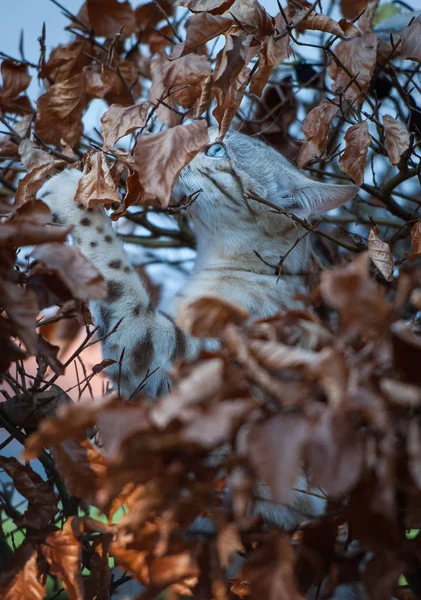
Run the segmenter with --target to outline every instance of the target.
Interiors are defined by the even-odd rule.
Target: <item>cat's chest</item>
[[[183,312],[183,308],[197,298],[208,296],[219,297],[238,305],[247,311],[251,320],[268,317],[284,308],[298,307],[297,295],[304,292],[305,287],[301,277],[289,276],[279,279],[274,275],[265,275],[244,271],[233,271],[220,269],[214,272],[210,271],[199,272],[190,279],[182,289],[172,300],[168,309],[175,319]]]

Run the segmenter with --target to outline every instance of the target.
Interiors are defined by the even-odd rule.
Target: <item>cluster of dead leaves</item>
[[[171,392],[151,405],[147,398],[138,397],[128,402],[113,396],[58,408],[55,416],[44,420],[27,440],[23,458],[30,461],[48,449],[67,490],[76,503],[95,505],[109,518],[105,525],[90,518],[69,517],[62,530],[52,525],[58,502],[52,488],[29,468],[9,458],[0,463],[29,503],[16,523],[32,523],[23,545],[18,549],[0,579],[4,599],[31,588],[32,598],[43,598],[47,572],[59,578],[71,598],[111,598],[109,556],[144,586],[149,599],[170,588],[174,597],[185,596],[229,598],[302,598],[314,585],[330,591],[342,583],[361,582],[370,594],[396,595],[400,574],[410,572],[420,550],[418,539],[401,541],[405,529],[420,527],[421,478],[419,470],[421,439],[418,411],[421,404],[420,358],[421,345],[416,328],[401,318],[401,310],[419,310],[420,270],[409,269],[401,274],[393,304],[387,299],[383,288],[370,277],[366,253],[349,264],[322,272],[320,284],[306,301],[314,304],[313,310],[288,310],[246,327],[247,315],[235,306],[206,297],[190,305],[185,324],[194,334],[222,338],[222,350],[204,354],[193,364],[181,366]],[[301,525],[299,537],[275,530],[268,531],[258,514],[252,517],[255,483],[266,481],[275,503],[288,504],[303,464],[312,487],[329,500],[326,515],[314,522]],[[239,551],[244,559],[233,580],[226,571]],[[353,539],[360,544],[354,553],[345,550]],[[124,515],[114,523],[115,512],[124,505]],[[96,442],[86,435],[97,429]],[[387,570],[390,576],[385,580],[377,575]],[[396,504],[403,494],[406,504]]]
[[[292,56],[295,38],[309,30],[329,33],[340,40],[328,49],[331,98],[323,100],[309,112],[303,123],[305,139],[298,156],[298,166],[329,157],[332,123],[338,115],[349,114],[366,100],[376,64],[382,63],[386,45],[372,31],[377,2],[364,0],[358,3],[360,18],[354,23],[346,19],[356,18],[355,7],[342,2],[343,18],[338,21],[319,13],[308,2],[301,2],[299,8],[291,2],[273,18],[257,0],[181,0],[178,4],[192,11],[182,40],[173,17],[174,6],[164,0],[145,4],[133,9],[128,2],[87,0],[70,27],[81,32],[71,43],[54,49],[47,60],[41,60],[39,75],[47,88],[33,108],[25,92],[31,79],[26,64],[7,60],[2,63],[3,87],[0,94],[0,108],[5,114],[24,115],[15,126],[15,137],[5,137],[0,146],[0,154],[19,156],[16,137],[30,138],[31,128],[41,143],[57,146],[70,163],[83,135],[83,114],[93,99],[102,98],[111,106],[102,117],[102,149],[83,156],[85,174],[78,191],[78,201],[89,207],[99,203],[115,207],[114,218],[120,218],[132,204],[149,203],[168,206],[172,187],[181,169],[207,142],[206,121],[200,120],[179,128],[186,119],[199,119],[211,110],[223,137],[231,125],[246,94],[262,96],[269,80],[277,66]],[[244,127],[254,133],[262,130],[265,137],[293,158],[297,155],[299,142],[289,140],[288,129],[295,116],[291,82],[285,79],[286,98],[279,103],[277,113],[271,110],[266,94]],[[366,121],[358,121],[349,128],[345,138],[346,147],[338,165],[360,186],[362,182],[371,139]],[[391,116],[383,115],[384,141],[391,164],[396,166],[411,144],[406,125]],[[392,39],[393,55],[420,62],[419,34],[420,20],[416,20]],[[114,147],[120,139],[135,132],[139,133],[129,152]],[[214,60],[210,60],[208,43],[224,35],[225,43]],[[149,45],[149,54],[144,54],[136,44],[128,53],[125,42],[134,35],[142,45]],[[31,191],[33,181],[40,181],[47,173],[41,170],[28,175],[25,181]],[[148,133],[156,118],[169,129],[157,135]],[[92,34],[105,39],[104,43],[95,41]],[[19,183],[18,197],[22,195],[23,183]]]

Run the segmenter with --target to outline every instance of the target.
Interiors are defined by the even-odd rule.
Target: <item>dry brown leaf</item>
[[[26,440],[25,445],[25,449],[22,455],[23,460],[31,460],[39,456],[40,452],[45,448],[50,448],[58,446],[64,441],[70,439],[80,439],[85,437],[86,430],[94,426],[95,422],[96,416],[101,407],[105,406],[114,402],[114,398],[107,396],[100,400],[85,402],[80,402],[76,405],[72,404],[61,405],[57,410],[56,415],[41,422],[37,431],[30,435]]]
[[[292,23],[293,27],[295,22],[300,22],[295,29],[299,32],[307,30],[315,30],[330,33],[336,36],[343,37],[344,33],[339,23],[330,17],[322,14],[312,13],[308,16],[305,16],[309,10],[306,9],[300,10],[295,13]]]
[[[104,153],[99,151],[90,154],[85,162],[83,174],[79,181],[74,200],[80,203],[87,208],[94,208],[100,205],[103,205],[108,208],[115,203],[120,204],[120,198],[116,190],[116,186],[111,175]]]
[[[178,317],[178,324],[185,330],[197,337],[206,337],[217,338],[221,336],[227,325],[231,323],[239,325],[245,321],[248,317],[248,313],[240,306],[219,297],[203,296],[188,304],[181,307]]]
[[[77,39],[69,44],[58,46],[52,50],[48,60],[42,67],[40,74],[40,78],[48,79],[54,83],[62,82],[82,72],[83,68],[91,63],[92,59],[89,54],[93,55],[93,49],[91,43],[85,40]]]
[[[18,63],[12,60],[7,59],[2,61],[1,66],[1,73],[3,81],[3,85],[0,89],[0,105],[5,105],[18,97],[20,93],[26,90],[32,78],[28,73],[28,68],[26,64],[22,63]]]
[[[62,530],[57,530],[48,534],[44,542],[40,547],[41,551],[49,565],[51,574],[58,577],[62,581],[63,585],[69,596],[69,600],[84,600],[83,585],[81,570],[82,551],[81,538],[83,530],[82,521],[77,517],[70,517],[65,523]]]
[[[107,295],[107,283],[99,272],[77,247],[73,246],[67,246],[56,243],[46,243],[38,246],[32,253],[32,258],[41,262],[49,269],[55,272],[63,281],[71,291],[74,296],[84,301],[104,299]]]
[[[391,309],[390,305],[386,302],[383,288],[369,277],[368,266],[368,253],[360,253],[349,266],[339,267],[322,272],[321,278],[320,291],[323,299],[326,303],[339,311],[341,326],[341,331],[351,335],[360,332],[367,338],[371,336],[378,336],[388,325]]]
[[[190,20],[186,32],[186,37],[185,41],[175,46],[169,60],[175,60],[190,53],[207,42],[224,33],[230,28],[233,23],[233,19],[229,19],[219,16],[215,16],[206,12],[195,14]]]
[[[244,550],[244,547],[242,543],[238,527],[235,523],[227,523],[218,533],[216,543],[221,564],[225,568],[229,566],[233,554]]]
[[[394,165],[398,164],[403,153],[409,148],[410,142],[410,136],[404,124],[391,117],[392,116],[385,114],[387,115],[383,115],[383,121],[387,151],[390,162]]]
[[[5,248],[14,248],[22,246],[30,246],[51,241],[66,241],[67,234],[70,232],[70,228],[50,226],[47,224],[51,222],[51,213],[48,207],[40,200],[32,200],[16,210],[13,216],[7,221],[0,225],[0,247]]]
[[[370,257],[373,262],[377,267],[387,281],[391,281],[393,278],[393,256],[389,245],[378,237],[378,227],[375,227],[370,230],[368,241],[368,249]]]
[[[341,0],[340,5],[342,13],[346,19],[352,20],[364,11],[369,1],[370,0]]]
[[[256,0],[236,0],[226,13],[224,14],[226,17],[233,18],[244,26],[244,28],[248,33],[252,33],[257,39],[262,40],[267,36],[271,36],[275,33],[275,29],[272,17],[270,17],[262,5]]]
[[[343,172],[349,175],[359,187],[364,182],[364,172],[367,160],[367,154],[371,141],[371,137],[368,130],[368,121],[363,121],[350,127],[347,131],[344,138],[346,144],[345,149],[339,160],[339,165]]]
[[[286,35],[278,39],[276,35],[274,36],[267,36],[264,40],[261,46],[259,56],[259,64],[258,69],[252,79],[250,86],[250,93],[261,96],[263,90],[269,79],[274,67],[280,64],[291,55],[290,41],[290,37]],[[275,19],[275,27],[277,31],[282,32],[286,24],[283,16],[280,12]]]
[[[137,29],[142,32],[149,31],[155,28],[158,23],[165,19],[165,16],[171,16],[173,12],[173,4],[172,0],[155,0],[138,6],[135,10]]]
[[[220,15],[229,9],[233,4],[235,0],[177,0],[176,5],[178,6],[182,6],[189,9],[192,12],[206,12],[210,14],[216,15]]]
[[[202,120],[183,126],[178,126],[160,133],[151,135],[139,135],[134,149],[135,163],[133,167],[137,172],[140,181],[145,190],[152,196],[156,198],[161,205],[165,207],[170,203],[171,191],[182,168],[199,152],[209,143],[207,121]]]
[[[78,144],[83,131],[82,116],[83,111],[86,106],[85,81],[85,77],[82,72],[68,79],[50,87],[47,92],[40,96],[37,102],[37,121],[35,125],[35,133],[46,143],[59,145],[62,138],[72,147]]]
[[[58,511],[57,502],[58,498],[54,492],[53,487],[46,482],[28,465],[23,465],[14,458],[0,457],[0,467],[12,478],[16,491],[28,500],[28,506],[25,512],[20,516],[14,519],[15,523],[20,527],[30,527],[36,529],[42,529],[46,527],[55,516]]]
[[[40,571],[38,563],[38,553],[34,545],[28,542],[22,544],[3,568],[0,577],[0,595],[3,600],[44,600],[46,592],[46,576]]]
[[[125,60],[114,61],[112,66],[97,64],[84,69],[85,83],[85,89],[87,96],[95,98],[102,98],[110,105],[114,103],[119,105],[132,106],[140,95],[141,91],[141,87],[139,83],[139,73],[136,63]]]
[[[325,152],[328,140],[330,126],[338,111],[338,106],[330,102],[324,101],[311,110],[305,118],[303,124],[303,131],[306,137],[306,141],[302,146],[297,161],[298,166],[301,168],[313,160],[321,158]]]
[[[187,377],[181,378],[173,388],[169,394],[158,399],[154,404],[151,410],[150,418],[155,427],[164,428],[174,419],[181,415],[183,408],[199,402],[204,402],[208,401],[220,391],[223,385],[224,365],[220,358],[207,360],[207,361],[194,367]],[[206,381],[206,387],[202,386],[204,381]]]
[[[411,229],[411,253],[404,253],[406,258],[411,261],[416,260],[421,254],[421,220],[415,223]]]
[[[178,105],[184,108],[192,108],[201,95],[201,82],[211,74],[211,67],[206,57],[193,54],[171,61],[164,53],[160,53],[151,63],[152,86],[149,93],[149,97],[152,103],[158,103],[155,112],[161,121],[171,127],[180,123],[182,117],[174,111]],[[160,104],[159,100],[164,100],[166,105]]]
[[[19,182],[15,196],[14,207],[16,208],[20,208],[29,203],[34,201],[37,193],[40,189],[48,176],[57,174],[58,171],[68,164],[60,160],[54,160],[49,162],[41,162],[40,166],[34,168],[25,175]]]
[[[333,51],[340,64],[338,64],[332,57],[328,72],[333,81],[332,89],[334,93],[342,94],[345,99],[353,103],[362,103],[369,88],[374,69],[376,63],[378,40],[376,34],[366,34],[359,37],[348,40],[344,40],[338,43]],[[346,71],[342,68],[341,64],[345,67]]]
[[[51,451],[55,461],[56,466],[67,488],[72,495],[90,504],[97,505],[97,494],[101,486],[107,470],[107,462],[104,456],[99,449],[94,446],[89,440],[86,439],[81,441],[77,440],[66,440],[52,448]]]
[[[111,219],[115,221],[117,220],[126,213],[128,206],[137,205],[148,201],[149,197],[146,193],[140,181],[137,173],[130,170],[130,171],[126,178],[126,193],[121,203],[115,211],[111,214]]]
[[[247,444],[248,458],[259,479],[269,486],[272,500],[277,503],[289,503],[293,496],[293,489],[299,473],[301,456],[305,445],[309,437],[311,429],[308,421],[299,415],[281,414],[259,423],[254,424],[251,428],[247,438]]]
[[[26,138],[19,145],[18,151],[22,164],[27,171],[31,171],[36,168],[53,162],[54,158],[51,154],[41,149],[33,142]]]
[[[400,32],[402,43],[400,47],[400,56],[405,59],[413,60],[421,64],[421,17],[417,17],[411,24]]]
[[[151,105],[150,102],[142,102],[142,103],[127,107],[116,104],[112,104],[110,108],[101,116],[102,129],[104,142],[103,149],[107,151],[112,148],[119,139],[131,133],[137,129],[145,126],[148,111]]]
[[[86,0],[82,6],[77,16],[78,20],[85,24],[89,30],[93,29],[96,35],[101,37],[112,38],[121,32],[122,39],[129,37],[134,33],[136,26],[135,14],[129,1],[120,2],[117,0]]]
[[[294,569],[296,556],[288,537],[275,531],[266,541],[264,545],[259,546],[251,553],[242,573],[250,586],[251,598],[270,600],[305,600],[297,589],[296,579]]]
[[[247,85],[249,81],[250,71],[249,67],[243,67],[237,78],[232,82],[226,94],[223,94],[219,88],[215,88],[215,90],[217,105],[212,114],[215,117],[219,124],[219,134],[218,139],[222,139],[230,128],[233,119],[243,99]]]

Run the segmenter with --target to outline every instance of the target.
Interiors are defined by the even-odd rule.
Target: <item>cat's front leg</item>
[[[141,387],[143,393],[153,396],[160,395],[168,390],[169,378],[168,373],[177,358],[194,355],[198,343],[183,332],[170,317],[155,307],[149,293],[132,267],[116,235],[109,219],[102,208],[86,209],[74,199],[82,173],[75,169],[67,169],[46,182],[36,196],[48,205],[52,213],[52,218],[54,222],[73,226],[72,237],[83,253],[99,271],[108,284],[108,295],[105,300],[90,302],[90,308],[102,340],[103,356],[117,361],[107,370],[123,394],[130,396]]]

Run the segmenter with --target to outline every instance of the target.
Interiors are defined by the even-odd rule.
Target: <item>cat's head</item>
[[[287,211],[304,218],[311,215],[325,212],[342,205],[355,196],[359,189],[353,185],[338,185],[318,182],[307,177],[278,152],[261,141],[237,132],[228,132],[222,142],[216,141],[218,133],[217,128],[209,128],[210,144],[201,151],[181,172],[179,180],[174,189],[175,200],[198,193],[197,198],[191,206],[190,213],[197,225],[206,229],[227,228],[232,232],[237,228],[244,228],[244,223],[258,227],[260,222],[266,228],[270,220],[279,222],[271,209],[254,198],[261,198]]]

